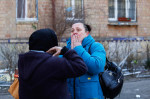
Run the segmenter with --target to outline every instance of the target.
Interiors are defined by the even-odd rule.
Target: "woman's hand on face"
[[[51,48],[47,51],[45,52],[49,53],[54,55],[52,56],[58,56],[61,52],[62,47],[60,47],[56,46]]]
[[[78,34],[78,36],[82,44],[83,39],[88,36],[87,35],[86,33],[81,33],[83,34]]]
[[[81,45],[83,39],[78,36],[77,34],[73,34],[71,37],[71,49],[75,48],[77,46]]]

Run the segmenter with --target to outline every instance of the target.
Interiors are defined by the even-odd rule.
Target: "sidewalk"
[[[14,99],[11,95],[7,93],[8,94],[0,94],[0,99]]]
[[[123,86],[120,96],[119,96],[114,99],[150,99],[150,78],[129,78],[131,79],[126,79]],[[1,94],[0,92],[0,99],[15,99],[8,93]]]
[[[150,78],[132,78],[134,79],[127,80],[125,81],[123,86],[122,91],[120,95],[121,96],[119,96],[114,99],[150,99]]]

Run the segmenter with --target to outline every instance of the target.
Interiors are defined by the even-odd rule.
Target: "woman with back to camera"
[[[73,99],[104,99],[102,90],[99,81],[98,73],[99,75],[99,73],[104,71],[104,68],[106,59],[106,55],[105,50],[102,44],[96,42],[90,34],[91,28],[90,26],[82,23],[76,23],[72,25],[71,32],[71,38],[68,39],[67,44],[67,48],[72,49],[74,49],[77,53],[84,61],[88,68],[88,72],[82,76],[74,78],[72,78],[68,79],[68,87],[70,94],[72,98]]]
[[[86,73],[87,71],[87,67],[84,62],[82,58],[73,50],[70,50],[64,46],[63,48],[59,47],[56,46],[58,46],[58,42],[57,37],[55,33],[52,29],[41,29],[32,33],[30,37],[29,38],[29,51],[25,53],[20,54],[19,57],[18,63],[19,75],[19,99],[71,99],[67,87],[67,78],[78,77]],[[63,58],[55,57],[53,57],[53,53],[49,53],[49,51],[54,48],[55,48],[60,50],[60,54],[63,55]],[[52,51],[55,52],[55,50]]]

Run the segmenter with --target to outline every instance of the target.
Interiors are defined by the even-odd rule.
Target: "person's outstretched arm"
[[[74,51],[76,50],[70,49],[72,50],[67,50],[69,49],[65,47],[64,46],[62,50],[60,51],[57,50],[57,47],[53,48],[56,50],[58,51],[54,51],[53,49],[54,54],[56,52],[57,52],[62,55],[64,56],[61,58],[54,56],[53,56],[51,61],[55,61],[55,63],[54,64],[56,69],[55,72],[57,74],[59,74],[54,76],[61,78],[59,77],[64,78],[71,78],[83,75],[84,74],[87,72],[87,67],[84,62],[82,58]],[[50,51],[46,51],[50,53],[51,52],[53,51],[51,50],[52,51],[48,50]],[[59,50],[61,49],[58,48]]]

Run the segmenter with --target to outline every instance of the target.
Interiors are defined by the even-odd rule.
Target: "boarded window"
[[[38,0],[17,0],[17,19],[26,19],[24,20],[29,19],[33,19],[37,18],[37,4]]]
[[[28,7],[27,13],[27,17],[30,18],[36,18],[36,0],[26,0],[28,1],[27,4],[27,9]]]

